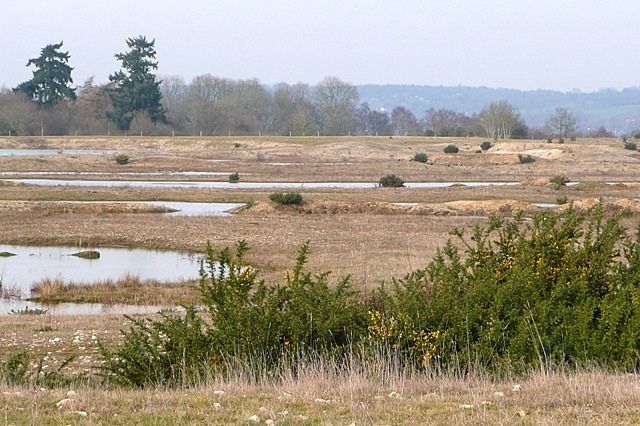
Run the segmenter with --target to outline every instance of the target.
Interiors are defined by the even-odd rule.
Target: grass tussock
[[[116,281],[109,280],[90,283],[71,283],[65,282],[58,278],[47,278],[36,283],[32,288],[30,300],[47,304],[64,303],[91,303],[114,304],[154,305],[166,305],[173,306],[183,304],[193,304],[198,301],[199,295],[193,283],[186,282],[174,283],[169,283],[152,280],[141,280],[138,276],[127,275]]]

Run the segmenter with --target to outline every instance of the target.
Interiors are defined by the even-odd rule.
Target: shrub
[[[486,151],[490,149],[494,145],[489,141],[485,141],[480,144],[480,147],[482,151]]]
[[[556,197],[556,203],[559,205],[563,205],[568,203],[569,201],[568,197],[564,196],[560,196]]]
[[[74,358],[73,356],[65,359],[58,367],[53,370],[45,371],[46,367],[42,358],[38,362],[32,363],[29,354],[26,349],[12,355],[5,361],[0,361],[0,383],[7,385],[15,385],[22,386],[27,385],[51,388],[58,387],[69,386],[70,384],[80,382],[84,375],[71,378],[63,375],[62,371]]]
[[[428,156],[426,153],[422,152],[419,152],[413,155],[413,161],[424,163],[426,163],[428,160]]]
[[[624,149],[631,150],[637,150],[637,144],[633,142],[626,142],[625,140],[624,145]]]
[[[295,266],[280,285],[268,286],[258,278],[255,270],[243,264],[243,257],[247,250],[246,242],[240,241],[236,247],[235,256],[227,249],[215,254],[209,244],[201,269],[199,288],[204,308],[203,320],[193,307],[187,307],[185,315],[165,314],[158,320],[143,320],[130,318],[130,329],[123,332],[123,345],[111,351],[101,344],[100,349],[104,363],[101,368],[101,375],[116,382],[135,386],[193,384],[212,373],[223,372],[231,365],[239,363],[246,365],[252,372],[273,371],[283,360],[304,358],[322,353],[339,356],[366,334],[366,308],[356,297],[347,277],[334,286],[329,286],[327,273],[313,275],[304,271],[308,253],[308,243],[300,248]]]
[[[335,366],[349,365],[346,358],[358,349],[363,357],[380,347],[410,366],[447,368],[464,373],[478,367],[505,373],[529,370],[533,367],[600,365],[636,372],[640,365],[640,317],[638,277],[640,269],[640,234],[631,235],[621,223],[622,214],[605,215],[602,205],[581,213],[570,208],[561,213],[539,213],[526,220],[520,215],[505,221],[493,217],[483,226],[477,225],[468,237],[458,228],[451,232],[461,242],[450,241],[440,248],[426,268],[420,269],[375,290],[367,301],[352,289],[348,278],[329,286],[327,273],[313,275],[304,271],[308,253],[308,243],[301,247],[293,270],[277,285],[267,285],[242,261],[248,245],[240,240],[233,255],[227,248],[215,254],[209,244],[200,271],[201,312],[188,306],[185,313],[166,312],[158,319],[130,319],[130,328],[122,331],[123,343],[112,350],[99,343],[102,359],[101,374],[111,381],[134,386],[195,384],[214,374],[224,374],[237,365],[253,379],[278,377],[279,369],[289,366],[295,371],[295,362],[321,356],[336,360]],[[9,365],[0,363],[1,376],[25,377],[24,368],[28,361],[18,357]]]
[[[523,164],[527,164],[532,163],[536,161],[536,158],[530,155],[526,154],[518,154],[518,158],[520,163]]]
[[[303,197],[300,193],[296,192],[275,192],[269,195],[270,200],[277,204],[284,205],[299,205],[304,202]]]
[[[237,183],[240,181],[240,177],[238,173],[236,171],[228,176],[228,182],[231,183]]]
[[[576,140],[576,138],[574,135],[573,138],[572,136],[570,140],[573,142],[577,141]]]
[[[395,175],[396,174],[390,174],[392,175],[387,175],[380,178],[378,184],[379,187],[404,187],[405,181],[401,178]]]
[[[130,159],[128,155],[124,154],[118,154],[117,156],[116,154],[115,160],[117,164],[122,165],[128,164]]]
[[[552,138],[548,138],[547,141],[547,143],[552,143],[553,141],[553,139]]]
[[[559,145],[560,144],[564,144],[565,141],[564,138],[560,137],[558,140]]]
[[[550,179],[550,183],[552,184],[553,188],[557,190],[565,186],[570,182],[569,178],[563,175],[557,175],[551,178]]]
[[[448,154],[454,154],[459,152],[459,148],[455,145],[454,144],[450,144],[446,146],[443,151]]]
[[[634,139],[638,139],[636,140],[640,139],[640,133],[635,133],[634,135]]]
[[[494,218],[487,227],[476,227],[469,239],[460,230],[455,233],[466,245],[449,243],[439,250],[428,267],[393,282],[394,287],[380,296],[384,307],[383,320],[396,322],[401,329],[405,323],[427,336],[416,340],[429,349],[430,357],[465,369],[479,365],[496,370],[526,368],[536,365],[547,367],[556,363],[576,366],[587,362],[635,370],[640,364],[637,356],[640,338],[640,309],[636,303],[640,294],[635,273],[640,269],[640,239],[631,240],[617,215],[606,220],[600,207],[582,214],[570,209],[563,213],[540,213],[527,223],[520,216],[506,223]],[[457,247],[466,247],[462,254]]]

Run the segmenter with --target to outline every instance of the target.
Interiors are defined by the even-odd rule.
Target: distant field
[[[298,138],[276,137],[250,138],[223,138],[56,137],[50,138],[0,138],[1,148],[114,149],[130,156],[130,164],[118,166],[112,156],[59,155],[35,157],[0,157],[2,177],[35,177],[24,172],[50,173],[53,179],[224,181],[235,171],[243,182],[376,182],[382,176],[395,173],[408,182],[519,182],[516,186],[471,188],[459,186],[438,189],[384,188],[360,190],[338,189],[302,190],[307,203],[301,207],[274,207],[267,197],[272,190],[210,189],[174,189],[40,187],[4,183],[0,188],[0,203],[5,225],[0,230],[0,242],[16,244],[76,244],[80,241],[93,245],[115,245],[200,251],[209,239],[219,249],[244,237],[254,249],[247,259],[267,276],[279,277],[290,267],[296,248],[307,239],[311,242],[310,268],[317,271],[332,270],[338,276],[350,274],[359,286],[400,275],[425,264],[448,237],[449,228],[460,225],[471,226],[491,214],[510,215],[519,210],[537,211],[536,203],[553,204],[560,198],[590,204],[597,198],[626,200],[626,207],[635,208],[640,154],[623,148],[621,140],[587,139],[562,144],[519,140],[498,142],[486,152],[478,153],[482,138],[362,138],[354,137]],[[40,202],[61,200],[122,201],[150,200],[240,202],[249,203],[250,207],[230,217],[169,217],[158,214],[122,214],[108,207],[64,213]],[[558,174],[580,184],[555,190],[547,181]],[[450,143],[460,147],[459,154],[444,154],[442,148]],[[417,151],[428,155],[426,164],[410,160]],[[517,154],[534,156],[535,162],[521,165]],[[175,172],[215,172],[221,175],[180,175]],[[52,173],[84,171],[83,176],[60,176]],[[398,206],[392,203],[419,203],[416,207]],[[22,210],[10,202],[21,201]],[[614,186],[607,182],[626,182]],[[159,173],[152,176],[135,173]]]

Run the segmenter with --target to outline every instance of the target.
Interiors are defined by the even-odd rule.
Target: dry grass
[[[190,282],[174,283],[161,282],[154,280],[141,280],[136,276],[128,275],[116,281],[109,280],[90,283],[67,283],[57,278],[53,279],[47,278],[34,284],[31,291],[32,295],[29,300],[46,304],[52,304],[65,302],[72,303],[91,303],[114,304],[172,306],[190,304],[197,304],[201,299],[195,283]]]
[[[258,418],[263,425],[270,419],[274,424],[371,424],[380,425],[403,424],[535,424],[546,425],[569,424],[635,424],[640,414],[638,388],[640,381],[637,375],[620,375],[595,372],[560,374],[534,374],[521,380],[494,383],[477,377],[462,379],[448,376],[426,377],[387,376],[383,379],[354,371],[338,374],[313,367],[294,379],[289,378],[270,384],[254,385],[240,378],[212,382],[197,388],[174,391],[160,389],[138,390],[106,390],[80,386],[72,391],[65,389],[50,390],[1,387],[5,422],[9,424],[47,424],[51,423],[112,424],[122,425],[137,424],[171,425],[178,424],[252,424],[251,418]]]
[[[51,389],[0,385],[0,404],[5,424],[152,424],[156,425],[191,424],[247,424],[251,416],[259,416],[263,425],[269,418],[280,424],[512,424],[636,424],[640,414],[640,376],[633,374],[618,374],[602,371],[539,373],[500,380],[490,380],[480,375],[464,378],[445,373],[433,376],[402,372],[382,358],[367,365],[339,371],[330,363],[315,362],[300,369],[296,375],[285,373],[277,379],[267,379],[257,385],[240,369],[226,379],[213,378],[207,383],[192,389],[167,390],[159,388],[145,390],[105,389],[91,381],[82,381],[71,388]],[[117,316],[83,317],[72,316],[59,318],[46,315],[41,317],[10,316],[0,317],[0,343],[6,355],[26,346],[34,359],[43,358],[48,369],[55,369],[69,354],[80,356],[62,372],[73,375],[91,372],[98,360],[96,340],[100,339],[109,346],[117,345],[119,331],[127,322]],[[61,408],[55,407],[62,399],[70,399]]]
[[[323,181],[332,180],[376,182],[380,176],[393,173],[402,177],[407,181],[442,180],[524,180],[534,177],[548,177],[562,172],[574,180],[635,180],[639,157],[624,149],[620,141],[613,139],[587,139],[561,144],[548,144],[543,141],[499,141],[488,151],[481,154],[475,153],[483,138],[426,138],[414,137],[389,139],[368,137],[282,138],[269,137],[207,138],[148,138],[124,137],[102,138],[67,138],[42,138],[37,144],[52,147],[105,149],[112,148],[126,151],[132,159],[129,165],[119,167],[111,157],[82,156],[54,156],[35,158],[13,157],[0,158],[0,168],[5,171],[76,171],[172,171],[183,170],[252,173],[251,181]],[[31,147],[34,142],[27,138],[6,138],[0,138],[0,147]],[[530,165],[519,165],[517,154],[534,155],[538,161]],[[452,142],[461,148],[460,154],[448,155],[442,153],[442,148]],[[429,162],[425,164],[411,161],[414,153],[419,151],[429,154]],[[226,180],[225,175],[213,179]],[[292,165],[273,164],[285,162]]]
[[[193,171],[239,172],[243,181],[377,181],[381,175],[397,174],[407,181],[519,181],[525,184],[512,187],[438,189],[314,190],[303,192],[308,205],[298,208],[275,208],[267,202],[269,191],[108,188],[31,187],[0,182],[0,242],[10,244],[76,245],[80,241],[94,246],[115,245],[201,251],[209,239],[217,249],[245,238],[253,248],[246,260],[257,267],[268,280],[280,280],[284,271],[292,266],[298,245],[311,240],[310,271],[332,270],[336,276],[351,274],[357,287],[366,291],[383,281],[424,266],[446,239],[451,228],[482,223],[489,212],[507,215],[538,202],[553,202],[561,194],[585,208],[604,197],[612,208],[629,207],[637,211],[637,184],[605,185],[610,181],[636,182],[639,156],[624,149],[619,140],[605,139],[549,144],[539,141],[500,141],[486,153],[475,153],[483,138],[282,138],[270,137],[196,138],[80,137],[76,138],[0,138],[0,148],[19,148],[116,149],[129,155],[132,163],[119,167],[111,156],[0,157],[0,170],[19,174],[25,171],[148,172]],[[67,389],[49,390],[1,387],[4,424],[246,424],[252,415],[284,424],[635,424],[640,417],[638,376],[598,372],[535,374],[517,381],[522,391],[512,392],[517,380],[494,382],[477,377],[462,379],[444,375],[434,377],[414,376],[382,369],[371,375],[356,369],[338,374],[328,369],[311,367],[297,376],[255,385],[240,376],[225,380],[214,380],[195,389],[172,391],[154,389],[142,391],[98,389],[88,384],[77,389],[67,405],[60,410],[54,404],[67,396]],[[37,359],[42,358],[52,370],[70,354],[79,357],[63,371],[68,374],[89,372],[97,361],[97,338],[114,347],[126,322],[120,316],[79,317],[36,316],[0,316],[0,360],[24,347]],[[42,296],[77,301],[174,303],[181,297],[193,301],[188,287],[132,283],[103,283],[96,287],[59,285],[53,282],[41,287]],[[253,207],[229,217],[167,217],[138,206],[134,210],[119,204],[66,208],[50,202],[70,200],[132,201],[157,199],[176,201],[220,201],[253,203]],[[584,184],[555,191],[547,185],[549,178],[560,173]],[[157,179],[226,180],[227,176],[161,177]],[[462,149],[458,155],[444,155],[441,149],[452,142]],[[416,152],[427,152],[430,161],[424,165],[410,160]],[[519,164],[517,154],[535,155],[537,162],[525,165]],[[422,203],[417,207],[399,207],[388,204],[398,202]],[[637,215],[628,220],[633,227],[639,219]],[[102,180],[118,175],[95,175]],[[212,392],[224,388],[223,396]]]

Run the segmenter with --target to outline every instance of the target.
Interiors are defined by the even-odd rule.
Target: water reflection
[[[9,252],[17,255],[10,257],[0,257],[0,278],[3,289],[26,298],[29,294],[33,284],[46,278],[60,279],[64,282],[77,282],[116,281],[127,275],[137,276],[141,280],[151,280],[175,282],[198,278],[200,255],[168,251],[161,251],[138,249],[98,248],[100,259],[90,260],[80,258],[70,255],[80,250],[73,247],[41,247],[6,245],[0,245],[0,252]]]
[[[3,179],[6,181],[38,186],[68,186],[91,187],[119,187],[142,188],[184,188],[207,189],[333,189],[371,189],[377,187],[377,183],[363,182],[244,182],[235,183],[223,182],[183,181],[153,181],[131,180],[76,180],[54,179]],[[518,185],[518,182],[409,182],[405,183],[406,188],[427,189],[447,188],[452,186],[473,187],[502,186],[509,186]]]
[[[106,150],[84,149],[0,149],[0,157],[23,156],[38,156],[61,155],[91,155],[106,156],[113,155],[118,151],[114,150]]]

